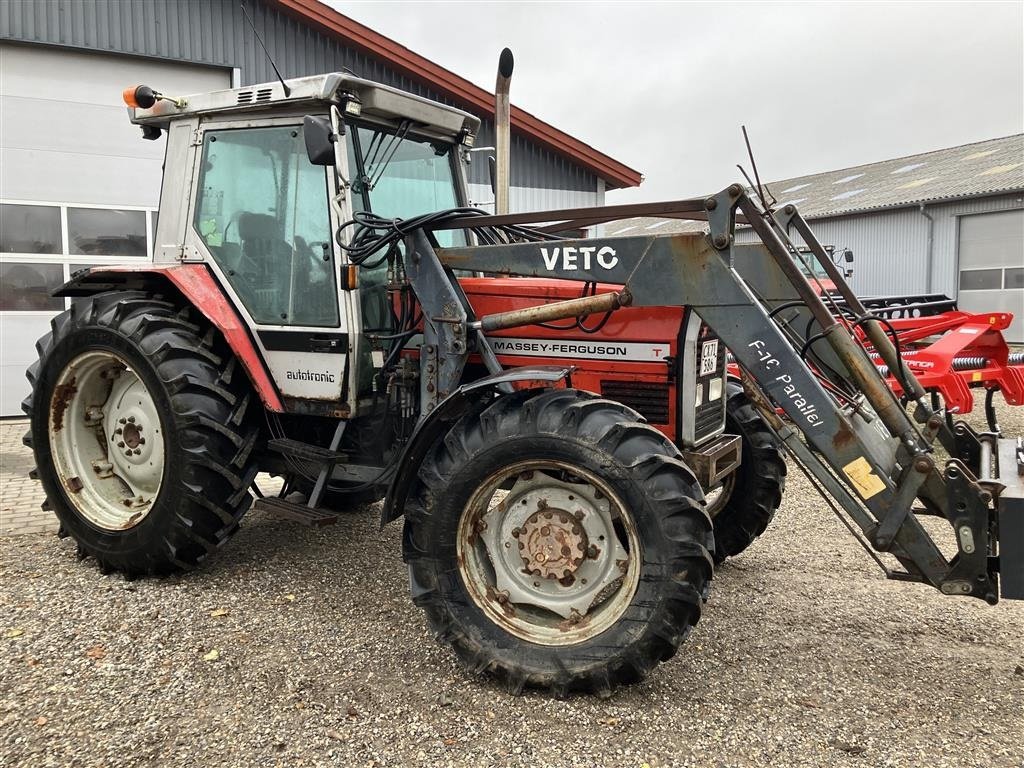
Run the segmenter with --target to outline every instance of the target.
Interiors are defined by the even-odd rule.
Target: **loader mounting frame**
[[[1015,468],[1002,467],[1003,483],[982,463],[1012,452],[992,435],[987,450],[964,451],[965,431],[958,426],[954,435],[890,340],[882,323],[860,302],[794,206],[775,211],[764,209],[737,184],[713,196],[673,203],[673,216],[708,221],[710,233],[495,244],[441,249],[424,229],[406,235],[406,269],[424,311],[424,353],[420,357],[424,415],[454,390],[470,353],[477,352],[492,373],[501,370],[483,330],[535,323],[529,310],[477,319],[452,270],[469,270],[505,276],[540,277],[623,285],[612,300],[607,294],[589,297],[603,311],[614,306],[691,306],[718,335],[739,364],[743,384],[759,411],[819,489],[839,504],[848,526],[892,579],[929,583],[946,594],[971,595],[995,604],[999,596],[999,571],[1004,571],[1004,597],[1024,597],[1019,571],[1024,567],[1024,545],[1019,504],[1001,511],[997,500],[1006,483],[1014,484],[1013,497],[1022,481]],[[437,229],[471,229],[509,224],[545,224],[545,229],[613,220],[616,213],[599,208],[453,219]],[[955,533],[957,551],[948,558],[917,517],[924,514],[946,518]],[[837,287],[836,295],[822,295],[810,284],[794,259],[815,258]],[[866,351],[864,338],[899,380],[902,392],[915,404],[912,419]],[[544,319],[578,316],[587,310],[578,300],[545,306]],[[749,224],[760,237],[760,245],[736,245],[733,235],[737,221]],[[940,441],[953,457],[941,468],[935,461],[935,448]],[[893,555],[904,570],[887,568],[872,549]],[[788,237],[791,230],[799,234],[811,253],[800,253]],[[798,318],[783,319],[776,309],[796,303]],[[806,335],[796,336],[794,328],[806,326]]]

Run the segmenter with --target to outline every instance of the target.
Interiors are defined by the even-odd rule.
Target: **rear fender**
[[[103,266],[77,272],[64,286],[54,292],[54,296],[83,297],[107,291],[154,287],[173,290],[206,317],[220,332],[240,362],[265,408],[273,412],[284,413],[284,406],[247,328],[206,266],[202,264],[159,265],[141,264],[124,266]]]
[[[574,366],[539,366],[508,369],[461,386],[439,404],[418,424],[401,457],[398,468],[389,488],[382,512],[381,527],[402,516],[408,495],[416,480],[418,470],[427,453],[468,409],[485,398],[499,391],[502,385],[515,382],[534,381],[552,383],[562,380],[568,382]]]

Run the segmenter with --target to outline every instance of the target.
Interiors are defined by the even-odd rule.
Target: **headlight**
[[[708,385],[708,401],[711,402],[718,400],[723,394],[724,380],[721,378],[717,378],[710,381]]]

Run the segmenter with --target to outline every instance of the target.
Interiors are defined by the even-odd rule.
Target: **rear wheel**
[[[80,556],[93,555],[104,570],[119,570],[131,575],[164,573],[194,566],[228,540],[252,501],[248,491],[256,472],[252,450],[259,434],[250,417],[250,386],[224,341],[191,310],[142,292],[123,291],[82,299],[52,321],[51,332],[37,343],[40,359],[27,372],[34,390],[23,406],[32,423],[26,441],[33,449],[47,502],[59,518],[62,530],[77,540]]]
[[[464,417],[422,462],[419,489],[406,511],[405,558],[409,564],[414,601],[424,609],[435,632],[473,672],[494,674],[516,693],[525,686],[548,688],[559,696],[578,689],[606,695],[617,685],[639,681],[658,663],[671,657],[699,619],[712,574],[713,537],[697,482],[670,442],[625,406],[574,390],[533,391],[505,395]]]
[[[720,564],[727,558],[739,554],[767,529],[781,502],[787,469],[781,446],[738,384],[728,382],[725,432],[741,436],[742,464],[717,488],[709,490],[707,499],[708,511],[713,520],[716,546],[715,561]]]

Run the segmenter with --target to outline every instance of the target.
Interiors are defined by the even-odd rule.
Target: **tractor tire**
[[[191,308],[142,291],[117,291],[79,300],[51,322],[51,331],[36,344],[40,359],[27,372],[33,391],[22,405],[31,422],[24,442],[33,449],[48,508],[58,516],[62,534],[75,538],[80,559],[92,555],[104,572],[119,571],[130,577],[162,574],[194,567],[228,540],[252,502],[249,490],[257,471],[254,448],[259,436],[250,384],[224,340]]]
[[[749,547],[767,528],[781,503],[787,470],[782,447],[749,400],[740,385],[728,381],[725,432],[740,435],[742,456],[740,467],[728,477],[717,492],[709,491],[708,510],[713,520],[715,536],[715,563],[719,564]]]
[[[656,664],[672,657],[699,619],[713,572],[713,532],[699,486],[674,445],[627,407],[586,392],[560,389],[521,391],[498,398],[467,413],[425,457],[407,507],[403,554],[409,566],[413,601],[424,610],[437,639],[451,646],[472,674],[491,673],[514,694],[527,687],[546,688],[558,698],[579,690],[607,696],[616,686],[641,681]]]

